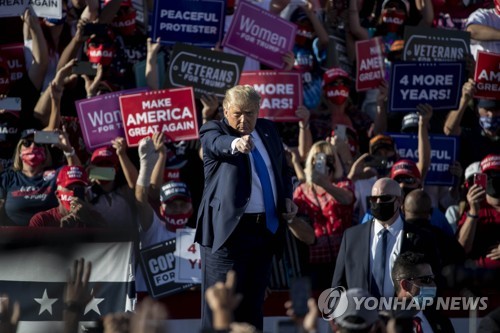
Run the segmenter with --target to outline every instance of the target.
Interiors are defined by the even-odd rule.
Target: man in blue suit
[[[223,104],[225,118],[221,121],[211,121],[204,124],[200,130],[200,136],[203,152],[205,185],[197,220],[196,241],[201,244],[202,277],[202,292],[216,283],[225,280],[228,270],[235,270],[237,279],[236,292],[243,294],[242,301],[234,312],[234,320],[250,323],[259,329],[263,327],[263,306],[265,290],[268,285],[273,255],[282,251],[286,223],[291,222],[296,213],[297,209],[292,200],[292,184],[286,161],[282,142],[272,122],[258,118],[261,96],[250,86],[235,86],[227,91]],[[212,314],[203,296],[202,301],[202,328],[212,328]]]

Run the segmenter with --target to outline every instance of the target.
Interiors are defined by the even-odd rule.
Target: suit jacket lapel
[[[366,223],[366,227],[365,227],[361,236],[361,244],[366,244],[366,249],[360,258],[365,258],[363,266],[362,276],[364,276],[366,280],[366,285],[368,286],[368,290],[371,290],[371,281],[372,281],[370,268],[371,246],[370,248],[371,240],[371,232],[373,225],[374,221],[372,219],[370,222]]]

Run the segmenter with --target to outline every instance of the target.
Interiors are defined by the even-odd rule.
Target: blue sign
[[[434,110],[450,110],[457,109],[460,101],[462,85],[465,79],[464,62],[397,62],[392,65],[391,71],[389,105],[389,112],[414,112],[418,104],[426,103],[431,105]]]
[[[458,146],[458,138],[453,136],[437,135],[430,135],[431,155],[431,163],[425,180],[425,184],[430,185],[453,185],[455,180],[453,175],[448,170],[450,165],[457,160]],[[402,134],[398,134],[388,133],[393,138],[400,158],[406,158],[418,162],[418,135]]]
[[[168,45],[172,45],[178,42],[204,47],[213,47],[218,42],[222,40],[222,35],[224,31],[225,7],[225,0],[198,0],[164,1],[156,0],[151,22],[151,37],[154,41],[160,36],[161,44]]]

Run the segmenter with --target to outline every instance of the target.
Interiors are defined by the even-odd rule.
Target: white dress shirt
[[[252,178],[251,193],[249,203],[244,213],[261,213],[265,212],[263,193],[260,180],[255,168],[253,156],[249,152],[249,156],[251,167]],[[271,181],[275,205],[277,204],[277,194],[275,177],[269,155],[258,133],[254,130],[250,135],[251,135],[255,148],[253,149],[258,149],[266,165]],[[231,146],[233,154],[237,153],[235,146],[236,142],[239,138],[232,141]]]
[[[384,279],[384,292],[382,296],[386,297],[390,297],[394,296],[394,286],[392,281],[391,274],[394,262],[400,252],[403,230],[403,222],[400,216],[392,225],[387,228],[389,232],[387,235],[387,250],[386,255],[388,256],[385,261],[386,265]],[[375,218],[372,226],[370,244],[371,251],[370,260],[370,271],[373,272],[373,265],[378,242],[380,239],[380,232],[383,228],[382,224]]]

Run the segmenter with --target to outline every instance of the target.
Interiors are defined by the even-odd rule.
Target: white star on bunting
[[[52,306],[56,301],[57,303],[58,298],[48,298],[47,291],[45,288],[42,298],[34,298],[35,301],[40,304],[40,308],[39,315],[41,315],[44,311],[48,311],[52,316]]]
[[[91,310],[95,312],[99,315],[101,315],[98,305],[103,301],[104,301],[104,298],[96,298],[93,296],[92,295],[92,300],[87,304],[84,311],[84,315],[86,315]],[[93,290],[92,288],[91,294],[93,295]]]

